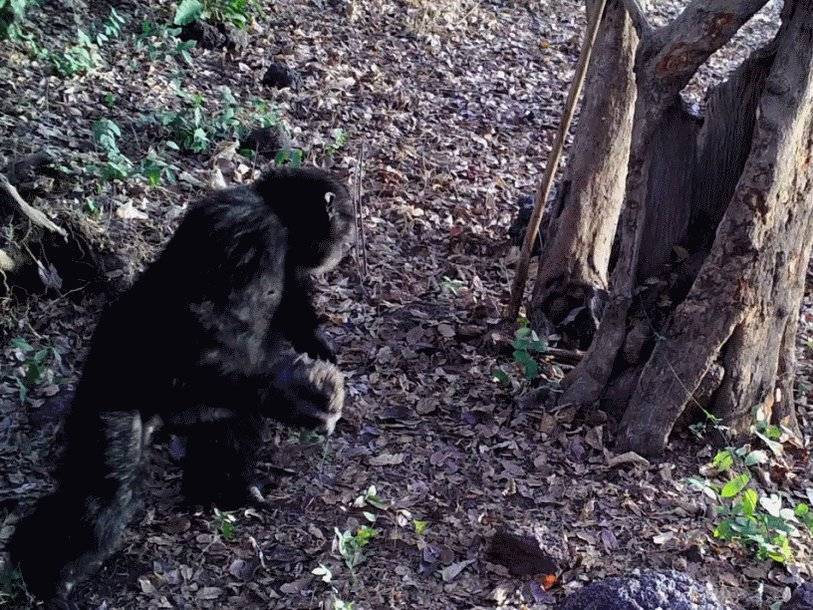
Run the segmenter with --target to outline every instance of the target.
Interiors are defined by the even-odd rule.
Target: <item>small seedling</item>
[[[64,77],[69,77],[91,71],[101,64],[101,58],[98,52],[98,48],[84,31],[78,29],[77,34],[77,44],[67,48],[62,52],[49,53],[48,57],[51,61],[57,73]]]
[[[337,528],[335,530],[335,536],[334,545],[344,560],[351,573],[354,573],[356,567],[362,563],[365,558],[363,550],[372,540],[378,534],[378,530],[372,528],[368,526],[360,526],[354,533],[349,530],[342,532]]]
[[[214,510],[214,520],[216,529],[224,540],[231,541],[234,539],[236,532],[236,526],[237,520],[233,512],[220,511],[216,507]]]
[[[353,506],[357,508],[362,508],[368,505],[385,511],[389,506],[388,502],[380,498],[377,494],[377,489],[375,485],[370,485],[364,493],[358,496],[353,502]]]
[[[126,19],[119,14],[115,9],[111,7],[109,16],[102,25],[102,30],[96,33],[96,44],[101,47],[112,39],[118,38],[121,35],[123,26],[126,24]]]
[[[133,171],[133,164],[125,155],[120,152],[117,142],[121,135],[120,129],[116,123],[108,119],[100,119],[93,126],[93,133],[96,143],[106,155],[106,162],[101,166],[99,173],[104,180],[126,180]]]
[[[22,361],[18,368],[20,372],[13,376],[18,388],[19,403],[24,404],[30,392],[44,381],[49,370],[49,359],[58,364],[60,355],[51,347],[36,349],[20,336],[11,340],[11,345],[16,351],[17,358]]]
[[[348,137],[345,131],[340,128],[336,128],[331,131],[332,140],[326,147],[326,153],[328,157],[334,157],[341,149],[345,147],[348,141]]]
[[[539,365],[533,354],[538,353],[545,353],[547,349],[547,342],[539,338],[535,331],[531,330],[528,320],[524,318],[519,319],[520,326],[515,332],[514,340],[512,342],[514,361],[521,369],[526,380],[531,381],[537,378],[540,372]],[[503,369],[497,368],[492,373],[492,379],[507,385],[511,385],[511,378]]]
[[[414,529],[417,536],[422,537],[425,533],[428,528],[428,521],[422,520],[414,520],[413,523]]]
[[[304,157],[304,153],[301,149],[295,148],[288,150],[280,150],[275,157],[275,164],[278,166],[289,166],[293,168],[301,167]]]

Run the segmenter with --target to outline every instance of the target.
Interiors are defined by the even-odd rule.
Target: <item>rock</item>
[[[280,63],[272,63],[266,71],[262,79],[262,84],[275,88],[283,88],[290,87],[298,83],[298,79],[296,73],[285,65]]]
[[[725,610],[716,597],[710,585],[703,585],[685,574],[675,571],[660,572],[649,570],[642,570],[639,575],[609,578],[595,582],[568,596],[558,608],[560,610]]]
[[[813,610],[813,583],[807,582],[797,587],[789,601],[782,606],[782,610]]]
[[[198,20],[185,25],[182,29],[180,35],[181,40],[187,41],[192,40],[196,41],[199,48],[208,49],[216,49],[223,48],[227,43],[227,36],[220,28],[202,21]]]
[[[496,532],[492,539],[489,554],[493,560],[507,568],[513,576],[555,575],[559,569],[559,562],[554,556],[557,552],[551,553],[550,551],[559,545],[542,534],[534,532],[525,532],[513,533],[501,528]]]
[[[269,126],[271,127],[258,128],[251,131],[240,141],[239,148],[252,150],[257,154],[262,156],[271,157],[275,156],[280,150],[285,150],[290,149],[291,143],[288,134],[279,126]]]

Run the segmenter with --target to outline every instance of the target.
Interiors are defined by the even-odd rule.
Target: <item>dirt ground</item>
[[[306,162],[331,166],[360,190],[367,248],[320,282],[319,308],[324,313],[349,381],[346,415],[329,441],[269,425],[262,469],[277,480],[270,511],[240,510],[229,517],[179,508],[180,471],[166,443],[156,445],[147,484],[146,510],[128,531],[123,549],[76,596],[82,608],[388,608],[544,608],[589,581],[643,567],[681,569],[710,584],[732,608],[766,608],[812,570],[809,537],[794,543],[798,562],[790,568],[755,559],[746,550],[713,539],[714,512],[709,500],[687,483],[715,452],[688,432],[678,434],[661,461],[612,462],[613,421],[604,412],[532,408],[518,398],[529,386],[507,387],[491,380],[496,365],[512,372],[510,351],[497,323],[509,292],[513,255],[505,235],[519,194],[531,191],[547,155],[578,54],[583,17],[578,1],[277,0],[269,5],[243,51],[193,50],[191,66],[172,58],[152,60],[132,42],[145,20],[170,22],[172,8],[155,3],[114,2],[127,21],[122,35],[99,48],[103,65],[89,74],[60,79],[21,44],[0,44],[0,155],[7,159],[46,148],[56,154],[65,172],[45,187],[36,205],[84,208],[95,227],[110,236],[124,259],[123,278],[144,264],[166,238],[184,207],[222,175],[228,183],[249,181],[256,168],[216,143],[206,153],[192,154],[160,149],[177,169],[178,182],[151,187],[138,178],[102,185],[90,168],[104,157],[93,137],[93,124],[104,117],[121,126],[121,151],[134,161],[161,147],[161,137],[142,119],[178,102],[170,82],[206,96],[208,112],[216,112],[224,84],[241,103],[264,97],[290,127],[294,144],[307,152]],[[75,380],[102,298],[81,292],[4,302],[0,382],[0,550],[18,515],[48,488],[58,414]],[[557,582],[547,592],[531,577],[513,577],[488,554],[489,542],[498,529],[536,532],[562,562]],[[54,50],[72,44],[77,27],[106,19],[110,3],[47,2],[33,11],[30,30],[38,44]],[[778,13],[775,1],[692,83],[697,92],[772,31]],[[799,388],[801,421],[809,438],[813,411],[804,398],[810,385],[813,300],[808,296],[801,326]],[[352,571],[335,546],[336,532],[355,531],[364,523],[378,531]],[[284,61],[302,77],[296,88],[274,90],[260,84],[267,64]],[[21,403],[19,377],[30,352],[47,348],[42,374]],[[800,458],[781,476],[795,494],[812,487],[807,460]],[[545,359],[540,385],[553,392],[570,365]],[[662,18],[674,13],[680,3],[662,2],[657,10]],[[348,143],[331,148],[337,127],[345,131]]]

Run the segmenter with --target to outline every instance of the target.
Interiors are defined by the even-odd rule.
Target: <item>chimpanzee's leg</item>
[[[188,433],[182,489],[185,500],[190,504],[213,505],[226,510],[249,504],[252,499],[251,490],[256,484],[255,478],[258,455],[262,440],[262,418],[259,414],[248,412],[224,420],[195,424]]]
[[[30,592],[42,599],[67,598],[74,586],[94,573],[108,557],[117,550],[122,533],[138,507],[138,490],[148,433],[138,411],[84,413],[80,410],[73,412],[66,423],[67,447],[61,464],[56,474],[57,488],[54,493],[40,500],[32,513],[19,522],[8,547],[12,564],[19,568]]]

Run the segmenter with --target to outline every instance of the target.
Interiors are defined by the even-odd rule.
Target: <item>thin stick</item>
[[[359,277],[359,284],[363,295],[366,301],[370,301],[365,282],[368,272],[367,256],[366,249],[366,239],[362,214],[362,200],[363,192],[362,188],[364,156],[364,146],[363,142],[360,148],[358,162],[356,166],[353,201],[357,234],[357,240],[353,250],[357,273]]]
[[[363,197],[364,164],[365,150],[363,141],[360,148],[359,159],[356,175],[356,207],[357,225],[361,246],[362,255],[361,257],[364,277],[368,276],[368,264],[366,236],[363,219],[362,201]]]
[[[531,255],[545,206],[563,150],[564,144],[585,79],[590,59],[602,18],[606,0],[598,0],[588,24],[588,29],[582,47],[574,78],[569,92],[564,111],[551,154],[547,161],[544,175],[537,189],[534,209],[527,228],[511,293],[511,298],[506,314],[506,320],[514,320],[518,315],[527,279]]]

